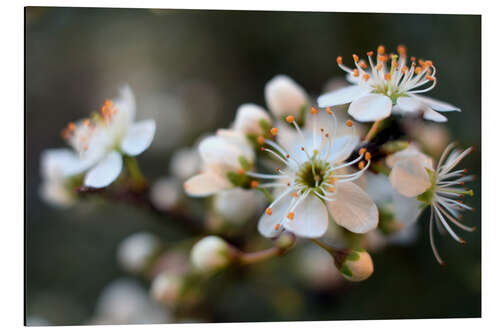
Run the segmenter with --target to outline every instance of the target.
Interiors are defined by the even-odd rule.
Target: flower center
[[[323,184],[329,177],[331,173],[329,170],[331,165],[325,161],[318,160],[312,159],[314,160],[303,163],[299,169],[296,174],[297,178],[297,183],[308,188],[314,188],[321,187]]]

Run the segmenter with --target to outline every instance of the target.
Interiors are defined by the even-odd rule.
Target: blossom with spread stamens
[[[374,62],[373,58],[374,52],[367,52],[368,64],[363,60],[359,60],[358,55],[353,55],[356,68],[352,69],[344,65],[341,57],[337,58],[338,66],[348,74],[347,78],[353,85],[318,97],[318,106],[323,107],[340,105],[351,103],[347,112],[358,121],[366,122],[380,120],[390,116],[393,111],[401,114],[418,112],[423,114],[424,119],[440,122],[444,122],[448,119],[438,112],[461,111],[458,107],[430,98],[419,95],[433,89],[436,84],[436,69],[431,60],[419,60],[417,64],[412,57],[409,64],[405,46],[399,46],[396,54],[386,54],[384,46],[379,46]]]
[[[432,165],[432,160],[420,153],[400,151],[387,163],[393,166],[390,177],[390,181],[396,190],[408,197],[415,196],[421,202],[423,207],[431,206],[431,214],[429,228],[430,242],[434,255],[440,264],[444,263],[439,254],[435,245],[433,233],[434,224],[440,224],[457,242],[466,243],[463,239],[457,235],[451,226],[453,225],[465,231],[474,231],[475,227],[464,226],[460,221],[463,211],[474,210],[460,199],[465,195],[473,196],[473,191],[464,187],[466,182],[473,180],[475,176],[467,175],[467,169],[454,170],[459,162],[473,150],[472,146],[464,150],[454,149],[457,143],[452,143],[446,147],[435,169]],[[409,191],[408,188],[415,188],[419,191]],[[395,168],[400,170],[394,175]]]
[[[272,140],[266,139],[262,150],[269,153],[285,165],[284,169],[278,168],[276,174],[265,174],[248,171],[247,175],[256,179],[273,181],[258,183],[258,189],[274,188],[277,195],[260,219],[258,227],[260,233],[267,237],[276,237],[282,230],[287,230],[299,236],[307,238],[317,238],[323,236],[327,230],[330,213],[336,223],[355,233],[364,233],[376,228],[378,221],[378,210],[371,198],[353,182],[360,177],[370,164],[369,158],[363,153],[353,160],[346,162],[359,140],[355,135],[337,136],[337,123],[334,113],[329,109],[320,113],[316,108],[312,108],[307,122],[312,122],[312,127],[300,128],[293,116],[285,117],[287,121],[295,127],[297,132],[293,134],[286,132],[284,137],[280,138],[280,131],[276,132],[278,143]],[[351,166],[357,166],[361,169],[351,173]]]
[[[121,172],[123,163],[121,155],[134,156],[139,155],[151,145],[155,131],[155,120],[147,120],[134,122],[135,114],[135,99],[131,88],[127,85],[120,89],[120,96],[113,101],[106,100],[99,113],[93,113],[90,118],[69,124],[62,132],[63,137],[74,149],[79,157],[89,169],[86,173],[83,183],[87,187],[100,188],[105,187],[112,183]]]
[[[231,180],[235,177],[244,176],[244,167],[249,167],[254,161],[255,155],[253,150],[249,143],[243,134],[234,130],[219,130],[216,135],[209,136],[201,141],[198,148],[202,162],[202,172],[188,179],[184,184],[184,188],[187,194],[191,196],[200,197],[211,195],[219,191],[235,187]]]

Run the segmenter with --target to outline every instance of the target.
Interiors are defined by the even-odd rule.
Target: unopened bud
[[[179,275],[164,271],[155,277],[152,283],[151,288],[151,294],[154,299],[159,302],[168,305],[173,306],[177,304],[181,298],[184,284],[183,278]]]
[[[133,273],[139,273],[144,271],[153,258],[159,251],[161,247],[159,239],[153,234],[146,232],[140,232],[131,235],[124,239],[119,245],[117,254],[119,263],[126,270]]]
[[[248,103],[240,106],[237,111],[235,120],[233,126],[235,130],[240,131],[246,134],[256,134],[258,135],[263,133],[267,127],[270,127],[271,123],[271,119],[268,113],[261,107],[255,104]]]
[[[222,238],[215,236],[207,236],[196,243],[191,250],[191,261],[196,269],[202,272],[208,272],[220,270],[228,266],[230,262],[230,250],[229,246]]]
[[[361,250],[355,250],[349,249],[346,254],[340,255],[335,255],[334,257],[336,266],[339,270],[345,279],[355,282],[359,282],[365,280],[371,276],[374,270],[373,262],[369,253],[365,251]]]
[[[296,118],[300,118],[300,111],[309,103],[307,95],[304,89],[289,77],[284,75],[277,75],[265,85],[265,97],[267,105],[270,111],[279,118],[283,118],[290,115],[294,116]]]

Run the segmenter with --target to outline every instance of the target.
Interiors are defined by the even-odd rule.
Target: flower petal
[[[96,188],[102,188],[107,186],[111,184],[119,175],[122,169],[123,162],[122,157],[117,151],[112,151],[107,155],[95,166],[85,175],[84,184],[86,186]]]
[[[156,125],[154,120],[144,120],[133,124],[129,129],[126,135],[121,144],[121,148],[124,153],[131,156],[135,156],[141,153],[147,149],[150,145],[153,139],[155,133]]]
[[[312,194],[309,194],[299,205],[295,210],[293,219],[289,219],[287,218],[284,224],[284,228],[300,237],[309,238],[315,238],[322,237],[328,229],[328,212],[323,202],[319,198]]]
[[[261,234],[265,237],[269,238],[277,236],[281,230],[276,228],[276,225],[281,225],[285,218],[291,202],[292,198],[289,194],[276,203],[272,208],[272,212],[271,215],[264,213],[259,220],[258,225],[258,229]]]
[[[423,109],[424,105],[416,99],[412,97],[399,97],[397,100],[397,105],[399,109],[401,112],[399,113],[411,113],[416,112]]]
[[[447,118],[438,112],[435,111],[430,108],[427,108],[424,112],[423,117],[424,119],[433,121],[438,122],[447,122]]]
[[[395,210],[394,216],[397,221],[403,223],[406,227],[416,222],[422,210],[420,201],[413,197],[409,198],[400,194],[395,191],[393,198]]]
[[[419,95],[410,95],[414,98],[429,106],[431,108],[437,111],[443,112],[456,111],[460,112],[462,110],[461,109],[457,107],[447,103],[428,97]]]
[[[375,121],[386,118],[386,117],[390,116],[392,107],[392,102],[390,98],[384,95],[378,94],[369,94],[353,101],[349,107],[348,112],[353,117],[357,120],[362,122]]]
[[[340,225],[352,232],[357,233],[365,233],[375,229],[377,227],[379,219],[379,215],[377,207],[373,201],[363,189],[351,182],[337,184],[337,190],[336,201],[330,202],[327,205],[330,213],[338,225]]]
[[[211,195],[221,190],[230,188],[232,186],[230,182],[226,178],[222,177],[215,173],[208,171],[202,173],[192,177],[184,183],[184,188],[187,194],[191,196],[198,197],[202,197]]]
[[[393,187],[400,193],[407,197],[414,197],[426,191],[431,185],[428,173],[426,171],[421,159],[416,156],[413,156],[396,162],[389,175],[389,179]]]
[[[319,107],[323,107],[340,105],[349,103],[369,93],[370,89],[366,87],[357,85],[353,85],[348,87],[342,88],[338,90],[324,94],[319,97],[317,101]]]
[[[43,178],[48,179],[59,179],[73,176],[83,172],[90,166],[89,161],[80,159],[78,155],[73,150],[65,148],[60,148],[56,149],[48,149],[42,152],[41,157],[41,173]]]
[[[118,114],[126,115],[126,119],[130,122],[132,122],[135,116],[136,105],[135,98],[132,90],[127,83],[120,88],[119,92],[119,96],[113,100],[115,106],[119,112]]]

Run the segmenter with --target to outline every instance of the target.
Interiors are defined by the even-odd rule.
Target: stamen
[[[293,212],[289,212],[287,215],[287,217],[289,220],[293,220],[295,215]]]
[[[346,126],[351,127],[352,127],[353,124],[351,120],[348,120],[345,122]]]
[[[355,63],[357,63],[359,61],[359,57],[355,54],[352,55]]]
[[[290,115],[286,117],[286,121],[289,123],[293,123],[294,119],[295,119],[294,116]]]
[[[276,136],[278,132],[278,129],[276,128],[271,128],[270,133],[272,134],[270,135]]]
[[[340,56],[338,56],[336,60],[338,65],[341,65],[342,63],[342,57]]]
[[[258,136],[257,140],[258,144],[263,145],[265,141],[265,140],[264,136]]]
[[[276,224],[274,227],[275,231],[278,231],[280,227],[280,224]]]
[[[310,111],[311,114],[315,115],[319,112],[318,111],[315,107],[311,106]]]
[[[258,187],[259,186],[259,182],[255,180],[252,180],[250,183],[250,187],[254,189]]]
[[[381,46],[378,46],[377,51],[378,54],[380,55],[385,53],[385,47],[383,45],[379,45]]]
[[[272,210],[269,208],[267,208],[265,212],[266,212],[267,215],[271,216],[272,214]]]

